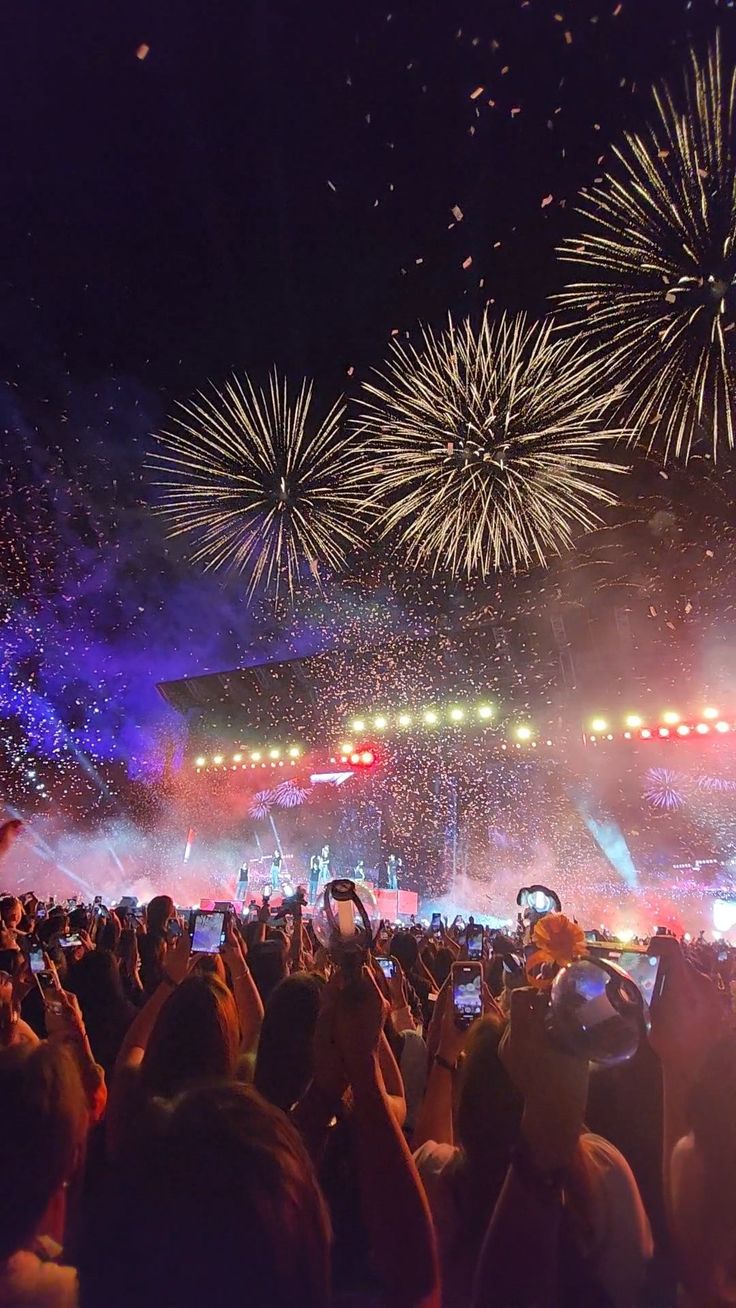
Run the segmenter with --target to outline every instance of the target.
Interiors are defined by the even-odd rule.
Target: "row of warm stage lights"
[[[685,738],[693,734],[703,736],[709,734],[712,730],[720,734],[725,734],[736,729],[736,725],[722,717],[719,710],[713,707],[706,707],[698,717],[684,721],[679,713],[671,709],[663,713],[659,724],[646,725],[644,718],[636,714],[631,714],[626,717],[623,738],[627,740],[638,739],[646,740],[650,739]],[[586,733],[587,739],[594,744],[601,740],[613,741],[615,737],[607,720],[601,717],[594,717],[589,724],[589,729]]]
[[[478,722],[489,726],[495,714],[495,708],[488,704],[482,704],[474,708],[465,708],[458,706],[442,711],[430,708],[415,715],[405,712],[400,713],[393,719],[382,713],[372,717],[356,717],[349,724],[349,731],[359,737],[371,732],[383,732],[396,728],[404,730],[417,726],[429,728],[449,724],[453,727],[460,727]],[[511,731],[517,742],[530,742],[535,734],[532,727],[525,723],[518,723]],[[341,748],[341,753],[349,753],[351,748],[344,744]]]
[[[225,767],[245,769],[249,767],[253,769],[258,767],[265,768],[269,766],[273,768],[284,766],[285,760],[293,762],[299,759],[303,751],[299,746],[292,746],[285,749],[274,747],[248,751],[238,750],[231,755],[226,757],[223,753],[216,753],[209,758],[203,755],[195,756],[194,765],[197,771],[210,767],[221,768]]]

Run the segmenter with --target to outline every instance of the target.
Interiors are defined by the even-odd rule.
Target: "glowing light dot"
[[[242,753],[238,752],[233,755],[233,763],[240,763],[242,759]]]
[[[295,759],[300,756],[300,751],[298,747],[291,747],[288,752],[290,758]]]
[[[259,762],[262,756],[259,751],[254,751],[251,755],[251,759],[255,762]]]
[[[679,714],[673,711],[668,711],[663,714],[663,722],[669,725],[676,725],[680,719]]]
[[[602,733],[607,730],[607,723],[605,719],[599,717],[592,720],[591,726],[593,731]]]
[[[633,729],[639,729],[642,725],[642,720],[640,716],[633,714],[627,716],[626,721],[626,726]]]
[[[357,732],[361,732],[366,729],[366,725],[364,720],[360,719],[355,719],[352,724],[353,730]]]
[[[530,740],[532,736],[532,731],[530,727],[523,725],[521,725],[516,728],[516,736],[518,741],[522,742]]]
[[[682,737],[688,736],[690,733],[690,727],[685,724],[680,724],[677,728],[677,734]]]
[[[478,710],[478,715],[481,719],[486,720],[490,719],[493,714],[493,708],[488,705],[481,705]]]
[[[280,756],[280,750],[275,748],[274,748],[269,751],[269,758],[276,761]]]
[[[715,730],[720,733],[727,733],[730,729],[730,724],[724,721],[720,720],[715,723]]]
[[[643,739],[649,739],[652,737],[652,733],[650,729],[645,728],[640,731],[640,737]]]
[[[398,720],[399,726],[403,727],[407,727],[411,725],[411,719],[410,715],[404,713],[399,716]]]
[[[455,722],[459,722],[463,720],[464,716],[464,711],[459,708],[453,708],[450,712],[450,719]]]
[[[703,722],[696,725],[696,733],[703,735],[708,733],[710,729],[708,724]]]
[[[703,710],[703,717],[708,720],[715,720],[720,715],[717,709],[712,707],[708,707]]]
[[[666,738],[670,736],[670,731],[668,727],[660,727],[658,730],[658,736],[662,738]]]
[[[373,723],[374,727],[378,730],[382,730],[386,728],[387,724],[387,720],[384,716],[380,715],[374,718]]]
[[[195,760],[195,766],[200,767],[205,766],[206,762],[206,758],[203,756],[198,756]]]
[[[624,739],[629,740],[631,740],[632,736],[632,735],[631,731],[625,731],[624,734]]]
[[[150,47],[147,43],[141,42],[136,49],[136,58],[140,61],[145,60],[150,52]]]
[[[218,766],[223,763],[223,755],[217,753],[213,758],[213,763]]]
[[[433,725],[437,723],[438,719],[437,713],[431,710],[424,713],[424,722],[429,725]]]
[[[340,753],[348,755],[352,753],[354,748],[353,744],[349,743],[345,743],[340,746]]]

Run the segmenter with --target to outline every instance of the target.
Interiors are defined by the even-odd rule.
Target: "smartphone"
[[[180,923],[176,918],[172,918],[167,922],[165,931],[167,939],[171,941],[179,938],[182,934],[183,929]]]
[[[224,941],[224,928],[225,914],[221,911],[197,911],[194,915],[194,921],[192,939],[192,953],[218,954],[221,946]]]
[[[377,964],[387,979],[392,979],[396,974],[396,964],[393,959],[379,956],[376,959]]]
[[[629,949],[620,949],[600,946],[591,952],[622,967],[637,985],[648,1005],[657,999],[662,990],[664,979],[661,956],[641,950]]]
[[[455,1024],[461,1029],[466,1029],[478,1018],[482,1015],[482,963],[475,962],[455,963],[452,967],[452,997]]]
[[[43,996],[49,991],[58,989],[56,975],[52,970],[43,968],[35,972],[36,981]]]
[[[42,946],[32,946],[28,952],[28,956],[31,973],[37,975],[45,970],[45,963]]]
[[[465,941],[468,958],[474,960],[481,959],[483,954],[483,927],[479,925],[475,925],[467,927],[465,935]]]
[[[434,912],[432,915],[430,927],[433,935],[437,936],[441,935],[442,927],[442,915],[438,912]]]
[[[59,943],[62,948],[72,948],[81,946],[82,942],[78,934],[74,933],[67,936],[61,936],[59,939]]]
[[[272,886],[264,885],[262,892],[262,897],[264,902],[268,902],[271,896],[272,890]]]

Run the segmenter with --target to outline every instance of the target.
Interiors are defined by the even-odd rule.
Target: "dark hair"
[[[390,946],[390,955],[398,960],[405,974],[410,974],[416,967],[419,955],[418,943],[415,937],[407,932],[397,932],[392,936]]]
[[[89,910],[81,906],[74,909],[69,915],[69,924],[71,932],[89,931],[91,922],[91,916]]]
[[[93,1230],[84,1243],[80,1264],[81,1301],[85,1308],[120,1308],[139,1303],[199,1308],[204,1300],[213,1308],[228,1308],[239,1301],[255,1308],[323,1308],[329,1301],[329,1218],[308,1152],[286,1116],[247,1086],[232,1084],[192,1090],[170,1105],[161,1105],[137,1154],[125,1157],[123,1175],[110,1187],[109,1210],[101,1214],[100,1239]]]
[[[159,895],[151,899],[146,910],[146,920],[147,934],[154,937],[163,935],[167,923],[175,911],[173,899],[168,895]]]
[[[10,916],[16,909],[20,910],[21,917],[23,913],[23,908],[21,902],[15,895],[9,894],[5,894],[0,897],[0,918],[5,925]]]
[[[736,1095],[736,1038],[730,1033],[713,1047],[706,1058],[690,1096],[690,1119],[695,1142],[705,1164],[705,1194],[714,1198],[714,1220],[722,1220],[727,1214],[736,1224],[736,1126],[734,1122],[733,1108]]]
[[[248,954],[248,964],[255,983],[264,1004],[274,989],[287,976],[287,966],[286,953],[282,938],[266,940],[251,947]]]
[[[254,1081],[256,1088],[273,1104],[287,1112],[303,1093],[312,1075],[312,1045],[324,983],[317,975],[298,973],[284,979],[274,988],[267,1001],[259,1042]]]
[[[68,1052],[61,1047],[43,1042],[34,1046],[24,1042],[0,1052],[0,1103],[2,1107],[3,1159],[0,1175],[0,1261],[4,1261],[31,1240],[51,1198],[71,1175],[77,1162],[81,1161],[87,1122],[86,1102],[76,1065]]]
[[[125,996],[117,962],[113,954],[102,950],[91,950],[70,966],[66,987],[78,998],[92,1050],[96,1059],[108,1074],[112,1071],[126,1032],[135,1014],[134,1008]]]
[[[238,1017],[234,999],[226,985],[211,974],[189,975],[173,992],[160,1011],[151,1034],[141,1068],[142,1088],[150,1094],[169,1098],[194,1084],[230,1078],[234,1075],[240,1040]]]

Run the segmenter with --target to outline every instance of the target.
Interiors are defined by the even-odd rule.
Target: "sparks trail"
[[[376,486],[373,501],[379,509],[381,531],[398,539],[413,563],[460,575],[485,577],[502,566],[515,570],[547,559],[572,543],[574,529],[592,529],[599,521],[593,505],[617,502],[600,476],[623,469],[600,458],[602,444],[623,434],[606,426],[600,415],[603,406],[590,358],[576,342],[553,337],[553,322],[529,323],[523,314],[493,322],[486,311],[477,330],[469,318],[456,326],[451,317],[443,333],[424,327],[420,349],[393,340],[386,369],[365,385],[360,427],[372,443]]]
[[[366,514],[366,468],[353,434],[342,426],[344,406],[339,400],[319,424],[311,418],[312,385],[304,381],[295,399],[290,398],[286,381],[273,372],[267,388],[257,390],[249,378],[232,377],[221,392],[215,389],[179,406],[183,417],[174,417],[171,430],[160,433],[148,464],[161,475],[162,498],[155,510],[167,521],[170,536],[185,536],[192,547],[191,558],[209,569],[225,568],[244,576],[249,599],[261,588],[277,594],[285,583],[290,595],[308,570],[318,582],[320,566],[338,572],[345,566],[348,552],[362,543]]]
[[[579,266],[581,280],[570,284],[558,298],[577,326],[601,344],[601,358],[612,377],[627,380],[631,416],[649,447],[662,447],[665,459],[673,455],[687,461],[695,445],[705,442],[716,454],[720,446],[733,447],[736,296],[736,70],[724,70],[718,38],[702,64],[693,54],[681,96],[675,97],[665,85],[654,91],[655,120],[642,134],[628,133],[614,152],[617,163],[583,199],[578,208],[591,225],[581,237],[568,238],[560,248],[561,259]]]

